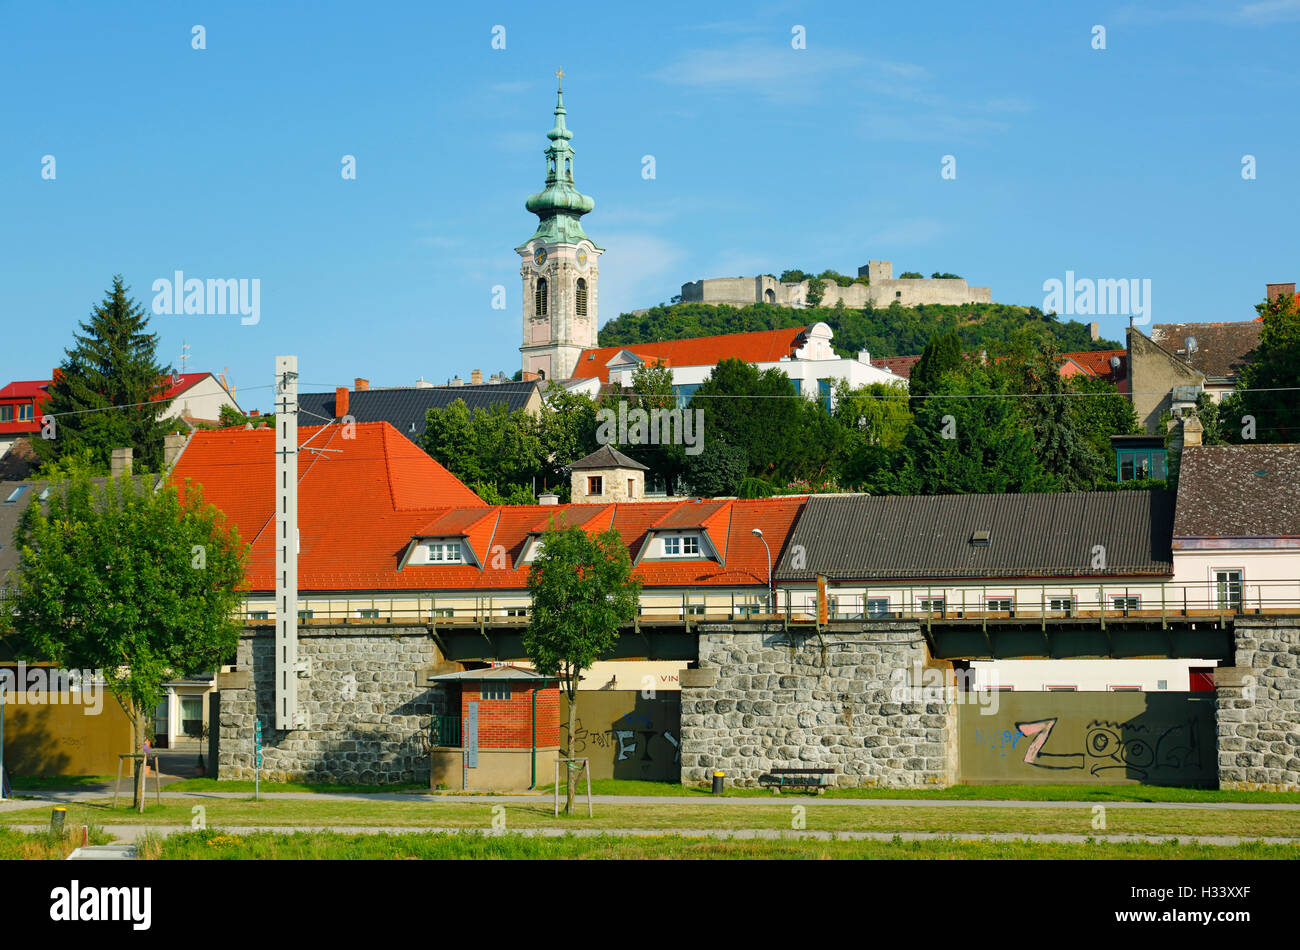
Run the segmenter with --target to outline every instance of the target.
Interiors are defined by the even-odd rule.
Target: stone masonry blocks
[[[1289,791],[1300,791],[1300,616],[1240,616],[1235,622],[1236,668],[1224,677],[1216,677],[1216,692],[1219,781],[1221,789]]]
[[[299,703],[309,717],[309,729],[286,731],[274,729],[273,638],[269,633],[246,630],[239,640],[236,668],[252,675],[228,682],[249,682],[249,688],[221,688],[220,695],[218,774],[221,779],[252,779],[254,774],[254,719],[262,720],[263,752],[262,777],[268,779],[367,784],[426,783],[429,777],[428,730],[433,715],[451,714],[450,710],[434,708],[444,695],[418,683],[414,672],[443,660],[424,627],[311,628],[299,633],[299,659],[310,661],[311,676],[298,679]]]
[[[844,786],[930,787],[949,785],[956,780],[956,708],[952,702],[891,702],[898,675],[926,662],[925,641],[915,623],[867,622],[858,633],[783,631],[780,625],[751,630],[700,627],[699,668],[708,675],[682,678],[681,758],[683,783],[707,782],[715,768],[725,771],[728,784],[752,786],[772,767],[830,767],[836,772],[832,784]]]

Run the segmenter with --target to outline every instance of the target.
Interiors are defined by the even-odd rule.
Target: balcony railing
[[[983,586],[853,585],[854,594],[831,593],[825,608],[828,622],[870,620],[920,620],[930,624],[1047,623],[1139,621],[1167,623],[1172,621],[1300,612],[1300,579],[1217,584],[1202,582],[1066,584],[1013,582]],[[437,627],[524,628],[530,621],[518,595],[477,597],[472,599],[398,593],[389,598],[299,598],[300,625],[381,624],[417,624]],[[815,592],[805,588],[777,590],[778,606],[774,611],[766,594],[711,595],[706,603],[702,592],[684,595],[680,602],[642,604],[633,626],[680,626],[750,620],[816,624],[818,617]],[[245,625],[272,625],[276,618],[272,604],[244,603],[239,617]]]

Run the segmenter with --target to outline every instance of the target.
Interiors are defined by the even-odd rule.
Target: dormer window
[[[679,557],[698,556],[700,552],[700,540],[698,535],[682,535],[680,536],[667,536],[663,539],[664,549],[664,555],[668,557]]]
[[[429,563],[453,563],[458,564],[463,563],[463,556],[460,541],[433,541],[425,544]]]

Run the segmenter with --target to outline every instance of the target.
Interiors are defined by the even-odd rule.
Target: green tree
[[[235,618],[244,579],[245,546],[217,509],[204,504],[199,489],[187,486],[183,496],[173,484],[156,485],[148,474],[115,478],[98,488],[83,467],[54,483],[46,504],[34,500],[22,514],[14,539],[22,552],[14,600],[14,645],[21,655],[65,669],[92,669],[102,676],[133,722],[136,753],[142,753],[147,721],[164,694],[165,681],[214,671],[235,653],[239,628]],[[144,771],[137,766],[134,805],[144,811]]]
[[[942,334],[934,334],[924,349],[909,378],[909,392],[915,396],[923,396],[931,393],[942,378],[960,367],[963,361],[962,344],[955,329]]]
[[[566,814],[574,813],[573,747],[576,724],[576,695],[582,673],[615,645],[620,627],[631,623],[638,610],[640,582],[631,576],[632,566],[620,533],[613,529],[594,537],[578,527],[557,528],[553,522],[542,538],[542,549],[529,568],[528,587],[533,602],[529,622],[522,637],[524,650],[540,674],[560,678],[569,700],[569,723],[566,755],[570,768],[566,770],[567,803]]]
[[[812,278],[808,281],[807,300],[808,304],[813,307],[819,306],[824,297],[826,284],[825,280],[818,278]]]
[[[600,407],[617,413],[621,404],[626,404],[628,411],[638,408],[650,413],[672,410],[678,402],[674,393],[671,369],[660,361],[651,362],[647,361],[634,370],[630,390],[611,393],[601,400]],[[685,471],[685,450],[682,444],[652,444],[618,445],[619,450],[648,467],[647,486],[650,482],[650,475],[658,475],[667,487],[677,484]]]
[[[560,495],[562,501],[569,501],[569,465],[597,450],[597,402],[585,394],[569,392],[557,383],[551,382],[545,392],[541,409],[534,423],[534,431],[541,448],[540,465],[537,475],[540,484]]]
[[[255,428],[263,426],[274,429],[274,414],[251,416],[240,412],[231,405],[227,404],[221,407],[219,413],[219,428],[241,427],[250,424]]]
[[[905,455],[904,442],[912,421],[906,388],[876,383],[854,389],[842,385],[837,391],[834,419],[843,432],[843,446],[839,475],[842,483],[876,493],[893,486],[895,467],[900,456]]]
[[[509,411],[504,402],[470,411],[463,399],[458,399],[445,409],[430,409],[426,414],[427,423],[422,446],[428,454],[467,484],[491,485],[500,495],[511,496],[521,488],[531,491],[532,480],[540,470],[543,457],[543,448],[531,416],[523,410]]]
[[[748,456],[744,449],[718,439],[706,440],[704,451],[699,454],[686,457],[684,474],[691,493],[706,497],[724,496],[736,494],[750,469]]]
[[[1259,344],[1249,363],[1240,373],[1237,390],[1223,401],[1220,415],[1223,431],[1235,442],[1255,440],[1272,443],[1300,443],[1300,391],[1295,390],[1300,383],[1300,304],[1294,296],[1279,295],[1256,306],[1263,323]]]
[[[1098,449],[1079,425],[1079,417],[1071,403],[1095,397],[1076,396],[1069,382],[1059,371],[1063,361],[1054,344],[1025,335],[1017,339],[1015,353],[994,365],[1005,378],[1006,392],[1018,394],[1019,411],[1024,424],[1032,434],[1038,460],[1063,491],[1089,491],[1106,476],[1105,460],[1109,453]]]
[[[999,374],[985,366],[970,365],[965,373],[951,372],[938,381],[930,398],[921,400],[905,442],[908,452],[907,469],[899,481],[908,490],[926,494],[1035,492],[1052,491],[1057,485],[1038,460],[1033,436],[1023,422],[1014,400],[1006,397]]]
[[[33,438],[32,446],[43,462],[55,461],[65,454],[79,455],[88,448],[97,472],[107,472],[113,448],[133,447],[136,459],[154,470],[161,466],[164,436],[175,427],[161,419],[170,402],[160,398],[166,390],[166,369],[156,362],[157,335],[147,333],[148,317],[139,302],[130,297],[120,275],[116,276],[103,302],[93,308],[89,321],[80,324],[82,332],[74,334],[75,345],[69,349],[39,411],[54,418],[53,438]]]
[[[726,359],[719,362],[693,395],[690,409],[702,409],[704,447],[702,455],[689,457],[687,464],[695,477],[704,470],[728,471],[738,457],[736,452],[724,453],[729,457],[713,466],[702,457],[721,450],[723,443],[743,452],[749,475],[772,481],[787,479],[800,473],[806,446],[800,436],[804,416],[800,400],[786,374],[775,368],[760,371],[755,365],[735,359]]]

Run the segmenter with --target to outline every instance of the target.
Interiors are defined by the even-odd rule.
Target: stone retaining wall
[[[428,731],[432,715],[455,715],[455,710],[433,708],[444,696],[422,683],[442,658],[425,627],[309,627],[299,631],[299,660],[308,662],[311,672],[298,679],[299,705],[309,718],[309,728],[291,731],[274,729],[273,660],[274,639],[270,628],[247,629],[239,640],[236,674],[220,678],[218,778],[252,780],[254,773],[253,741],[255,717],[262,720],[263,751],[262,778],[273,781],[289,780],[367,784],[424,783],[429,779]]]
[[[911,682],[927,658],[925,643],[915,623],[867,622],[854,632],[784,633],[776,623],[769,633],[759,624],[736,624],[732,633],[724,627],[700,626],[699,669],[681,674],[681,770],[683,783],[707,782],[715,768],[725,771],[728,785],[752,786],[772,767],[832,767],[836,786],[935,787],[956,781],[956,707],[949,694],[943,701],[898,702],[897,686]]]
[[[1224,789],[1300,791],[1300,617],[1239,617],[1235,623],[1236,666],[1216,670],[1219,785]]]

